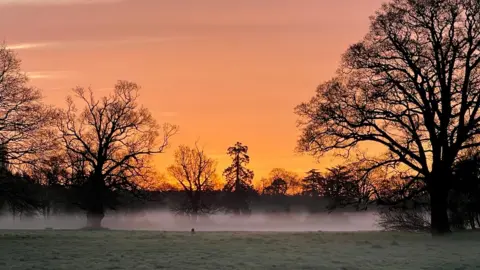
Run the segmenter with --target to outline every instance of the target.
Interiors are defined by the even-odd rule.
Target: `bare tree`
[[[75,95],[85,107],[79,112],[71,96],[67,100],[68,107],[58,125],[63,142],[74,169],[73,178],[77,180],[76,184],[82,186],[83,196],[80,205],[87,213],[87,227],[99,228],[107,207],[114,208],[116,202],[110,203],[112,193],[121,190],[132,192],[138,191],[138,181],[142,180],[151,155],[163,152],[170,137],[176,132],[176,126],[164,125],[163,136],[160,136],[161,128],[156,122],[148,110],[137,103],[139,86],[134,83],[126,81],[120,81],[116,84],[112,95],[95,100],[92,90],[79,87],[74,90]]]
[[[371,19],[371,29],[362,41],[351,46],[343,57],[342,66],[335,78],[319,86],[316,95],[309,102],[297,106],[296,111],[301,117],[300,123],[303,133],[299,141],[299,150],[306,151],[318,156],[331,150],[343,150],[347,153],[363,142],[372,142],[383,147],[384,154],[376,158],[375,166],[389,166],[403,169],[418,177],[412,177],[412,183],[420,179],[424,184],[431,201],[431,229],[433,234],[442,234],[450,232],[447,210],[447,197],[452,185],[452,168],[454,163],[463,152],[480,144],[478,138],[480,131],[480,2],[475,0],[394,0],[381,8]]]
[[[50,133],[52,122],[56,115],[54,110],[42,103],[42,96],[40,90],[28,85],[28,78],[26,74],[21,71],[21,62],[17,57],[15,53],[4,46],[0,44],[0,146],[2,149],[2,166],[16,166],[30,162],[49,148],[52,136],[43,136]]]
[[[217,181],[216,168],[216,161],[207,157],[203,150],[199,149],[198,146],[191,148],[182,144],[175,153],[175,163],[167,169],[171,176],[176,179],[176,180],[183,189],[187,199],[185,204],[179,210],[190,215],[193,220],[196,221],[199,214],[205,214],[211,212],[211,206],[206,197],[209,192],[213,191]]]
[[[392,208],[387,209],[380,209],[379,216],[378,225],[387,231],[398,231],[421,232],[428,232],[431,226],[427,216],[428,212],[423,209],[410,209]]]
[[[35,164],[39,157],[50,148],[52,140],[51,132],[51,124],[56,115],[53,109],[43,104],[40,90],[28,85],[28,78],[25,73],[21,71],[21,62],[13,51],[7,49],[4,45],[0,45],[0,204],[5,204],[15,211],[33,212],[41,207],[41,202],[33,191],[31,183],[19,173],[24,170],[25,165]]]

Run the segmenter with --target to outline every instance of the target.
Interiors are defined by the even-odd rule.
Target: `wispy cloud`
[[[0,5],[58,5],[79,4],[89,4],[108,3],[112,3],[121,2],[125,0],[0,0]]]
[[[66,78],[70,78],[76,75],[77,75],[77,73],[72,71],[32,71],[30,72],[26,72],[27,76],[31,79],[33,80],[46,79],[53,79]]]
[[[18,43],[20,44],[7,45],[7,49],[18,50],[33,49],[49,47],[55,46],[55,44],[53,43]]]
[[[85,40],[63,41],[32,42],[19,43],[7,45],[7,48],[14,50],[50,49],[54,48],[59,49],[78,49],[93,48],[114,46],[123,45],[142,44],[157,43],[180,40],[189,39],[188,37],[126,37],[126,38],[106,40]]]

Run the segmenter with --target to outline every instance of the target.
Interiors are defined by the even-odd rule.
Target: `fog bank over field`
[[[176,215],[168,211],[144,211],[139,213],[117,214],[108,214],[102,222],[103,227],[118,230],[139,230],[180,231],[189,230],[193,227],[198,231],[291,231],[295,232],[318,231],[371,231],[380,230],[376,223],[376,213],[370,212],[342,213],[323,213],[314,215],[305,213],[255,213],[249,216],[240,217],[224,214],[216,214],[201,218],[194,225],[188,218]],[[47,219],[42,216],[20,218],[9,215],[0,216],[0,229],[43,229],[47,228],[58,229],[79,229],[85,226],[86,222],[85,215],[56,215]]]

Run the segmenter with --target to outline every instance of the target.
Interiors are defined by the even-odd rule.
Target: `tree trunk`
[[[451,233],[448,214],[448,189],[443,185],[438,184],[444,179],[435,179],[432,181],[437,181],[437,183],[432,183],[433,186],[430,190],[431,217],[431,231],[432,235],[443,235]]]
[[[105,215],[104,199],[105,191],[105,184],[102,178],[97,176],[90,179],[87,200],[87,206],[88,204],[87,213],[87,228],[92,229],[98,229],[102,228],[101,225],[103,219]]]
[[[100,229],[102,228],[101,224],[103,219],[105,215],[105,211],[103,203],[101,199],[95,196],[94,196],[90,202],[89,205],[89,209],[87,209],[87,228],[90,229]]]
[[[103,219],[105,215],[104,215],[103,211],[99,211],[91,210],[87,212],[87,228],[90,229],[100,229],[102,228],[101,224]]]

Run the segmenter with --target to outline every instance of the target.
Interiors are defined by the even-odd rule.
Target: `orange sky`
[[[173,138],[172,147],[163,155],[157,158],[161,170],[171,163],[173,150],[180,144],[193,145],[197,138],[208,153],[219,161],[219,172],[223,171],[229,161],[225,153],[228,146],[239,140],[250,147],[251,166],[258,178],[267,175],[272,168],[279,167],[302,173],[312,168],[323,168],[331,163],[331,158],[324,158],[319,165],[309,156],[300,156],[294,152],[298,131],[295,126],[296,116],[293,112],[293,107],[312,96],[317,85],[332,76],[338,65],[341,55],[350,44],[361,39],[368,29],[369,17],[380,7],[382,0],[236,0],[0,0],[0,36],[11,48],[15,48],[23,62],[23,68],[30,74],[33,84],[43,89],[48,103],[63,105],[66,96],[74,86],[92,86],[98,96],[107,93],[118,79],[133,80],[142,86],[141,102],[152,111],[159,122],[169,122],[180,126],[180,134]]]

